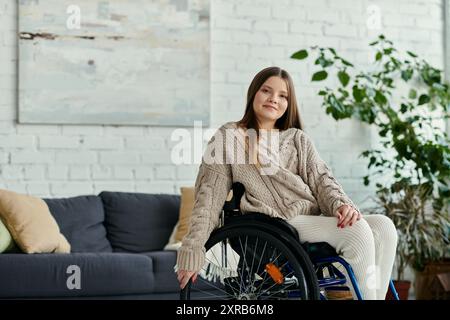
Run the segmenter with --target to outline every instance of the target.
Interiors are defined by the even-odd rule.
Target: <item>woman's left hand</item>
[[[343,205],[339,207],[335,213],[335,215],[338,219],[337,227],[343,228],[347,226],[348,225],[352,226],[355,222],[361,219],[361,213],[360,213],[351,206],[349,205]]]

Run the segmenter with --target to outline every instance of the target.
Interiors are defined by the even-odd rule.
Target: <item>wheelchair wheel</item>
[[[319,290],[313,267],[305,253],[292,249],[292,244],[295,240],[289,244],[284,241],[279,240],[275,233],[251,227],[238,227],[215,230],[205,245],[206,253],[206,262],[199,274],[195,283],[190,282],[180,293],[180,299],[185,300],[205,299],[212,300],[283,300],[287,299],[306,300],[319,298]]]

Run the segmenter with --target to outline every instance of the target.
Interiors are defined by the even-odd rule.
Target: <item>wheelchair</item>
[[[313,243],[300,243],[297,230],[283,219],[270,217],[260,213],[241,213],[239,203],[245,190],[243,185],[237,182],[233,184],[233,198],[225,203],[222,211],[220,227],[213,231],[205,245],[206,255],[206,263],[193,284],[192,278],[180,293],[181,300],[302,300],[327,300],[326,293],[328,288],[346,288],[347,280],[341,268],[345,269],[358,300],[362,300],[362,296],[354,274],[350,265],[336,253],[335,249],[325,242]],[[400,300],[391,280],[389,287],[395,300]]]

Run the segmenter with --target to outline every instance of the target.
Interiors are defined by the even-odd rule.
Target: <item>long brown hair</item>
[[[297,128],[303,130],[303,124],[299,115],[295,91],[292,79],[288,72],[278,67],[269,67],[262,70],[258,73],[256,75],[249,86],[247,94],[247,100],[245,112],[243,118],[236,123],[242,127],[249,129],[255,129],[258,135],[259,131],[259,128],[253,106],[255,95],[267,79],[273,76],[277,76],[280,77],[286,81],[288,92],[288,106],[283,116],[276,121],[275,127],[282,131],[291,128]]]

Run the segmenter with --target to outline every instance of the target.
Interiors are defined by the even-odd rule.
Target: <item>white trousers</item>
[[[384,300],[387,292],[395,258],[397,243],[397,232],[395,226],[389,218],[383,215],[363,215],[363,218],[351,226],[348,225],[344,228],[337,228],[337,217],[318,216],[300,215],[287,221],[298,230],[301,242],[327,242],[351,265],[358,283],[363,299],[368,300]],[[356,297],[351,284],[350,287],[354,297]]]

